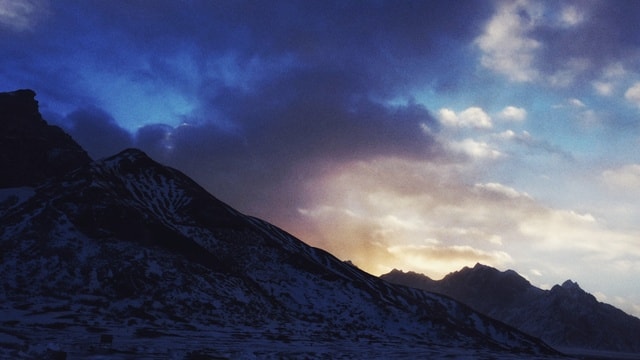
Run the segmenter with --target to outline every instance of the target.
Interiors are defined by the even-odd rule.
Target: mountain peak
[[[452,272],[445,276],[445,278],[454,276],[487,276],[501,273],[499,270],[490,266],[479,263],[476,263],[472,268],[465,266],[460,270]]]
[[[561,285],[563,289],[564,288],[570,290],[574,289],[577,290],[581,290],[581,289],[577,282],[571,281],[573,280],[568,279]]]
[[[35,99],[36,93],[31,90],[26,89],[10,92],[0,93],[0,170],[4,174],[0,179],[0,188],[5,188],[27,186],[34,186],[49,178],[62,175],[81,166],[89,163],[91,159],[88,155],[71,137],[58,127],[47,124],[40,114],[38,108],[38,103]]]
[[[478,262],[474,265],[474,268],[486,268],[489,267],[485,265]]]
[[[496,269],[487,265],[482,264],[478,262],[479,263],[476,263],[472,269],[476,271],[496,270],[498,269]]]
[[[16,90],[16,91],[0,93],[0,106],[3,110],[3,115],[0,119],[4,127],[6,123],[10,123],[18,121],[25,122],[36,120],[36,122],[43,121],[39,117],[38,108],[38,104],[35,98],[36,94],[33,90],[27,89]]]
[[[587,294],[578,284],[578,283],[568,279],[560,285],[557,284],[552,287],[551,292],[555,294],[560,293],[565,293],[575,295]]]
[[[107,171],[109,173],[115,172],[118,173],[135,173],[145,169],[163,167],[152,159],[145,153],[141,150],[134,148],[128,148],[114,155],[92,163],[92,168],[99,172]]]
[[[135,148],[128,148],[112,156],[104,160],[110,161],[114,161],[118,162],[123,161],[133,162],[134,163],[142,161],[148,161],[152,160],[146,153],[139,149]]]

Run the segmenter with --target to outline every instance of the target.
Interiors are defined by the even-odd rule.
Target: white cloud
[[[510,1],[498,1],[495,11],[474,43],[481,51],[480,62],[482,66],[505,76],[513,82],[529,82],[542,81],[547,85],[558,88],[571,86],[584,75],[591,76],[592,70],[597,64],[592,61],[590,55],[570,57],[567,53],[561,56],[549,53],[550,49],[557,45],[563,46],[563,35],[557,39],[538,36],[540,30],[546,32],[550,29],[573,37],[574,28],[585,21],[589,6],[563,6],[558,10],[556,5],[545,2],[530,0],[512,0]]]
[[[506,120],[516,121],[521,122],[519,121],[524,121],[526,118],[527,114],[526,109],[513,106],[507,106],[502,111],[501,110],[500,117]]]
[[[584,19],[584,14],[580,12],[579,8],[572,6],[568,6],[562,9],[560,19],[561,19],[561,23],[565,26],[571,27],[580,24]]]
[[[497,134],[494,135],[498,138],[505,140],[511,140],[516,138],[517,137],[516,133],[512,130],[509,129]]]
[[[600,77],[599,80],[594,81],[592,84],[597,93],[603,96],[609,96],[613,94],[616,88],[620,87],[620,82],[624,80],[628,75],[627,71],[622,64],[617,62],[609,65],[604,68]]]
[[[640,82],[636,82],[635,84],[628,89],[625,93],[625,99],[640,107]]]
[[[533,276],[539,277],[543,275],[541,271],[537,269],[533,268],[529,270],[530,274],[535,275]]]
[[[500,151],[491,147],[488,143],[479,141],[469,138],[459,141],[452,141],[449,145],[450,149],[457,153],[461,153],[476,159],[497,159],[505,155],[500,152]]]
[[[14,31],[21,31],[32,30],[36,24],[48,11],[48,3],[43,0],[0,0],[0,26],[8,28]]]
[[[458,114],[454,111],[447,108],[443,108],[439,110],[438,115],[441,124],[450,127],[456,127],[489,128],[493,126],[491,118],[482,108],[476,107],[469,107]]]
[[[568,100],[568,102],[571,106],[581,108],[586,107],[586,105],[580,100],[576,98],[572,98]]]
[[[503,196],[511,199],[522,198],[531,199],[531,196],[525,192],[520,192],[513,188],[504,185],[499,183],[491,182],[493,183],[479,184],[475,184],[474,189],[482,192],[495,194]]]
[[[609,96],[613,94],[614,89],[614,85],[612,82],[600,81],[594,81],[592,85],[598,94],[605,96]]]
[[[484,110],[478,107],[470,107],[465,110],[459,114],[459,116],[461,123],[472,127],[481,128],[492,128],[492,123],[491,118],[484,111]]]
[[[451,127],[455,127],[459,125],[459,120],[457,115],[453,110],[445,108],[443,108],[439,110],[438,115],[439,120],[443,125]]]
[[[640,164],[630,164],[619,168],[607,170],[602,173],[602,177],[605,183],[609,186],[616,189],[636,192],[640,187]]]
[[[521,16],[522,13],[534,14],[539,11],[532,5],[525,1],[502,2],[500,6],[485,28],[483,33],[475,41],[483,53],[481,60],[482,65],[496,72],[506,75],[510,80],[518,82],[527,82],[535,80],[538,76],[538,72],[534,67],[535,52],[542,46],[538,41],[527,36],[528,32],[534,28],[535,23],[531,16]]]

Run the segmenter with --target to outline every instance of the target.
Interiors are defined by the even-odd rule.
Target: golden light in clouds
[[[483,182],[465,183],[460,179],[474,179],[475,167],[458,163],[440,163],[394,158],[379,158],[369,161],[360,161],[339,165],[307,184],[310,206],[298,210],[303,219],[304,226],[293,227],[294,233],[314,245],[323,248],[373,274],[378,275],[395,268],[423,273],[436,279],[465,266],[472,266],[478,262],[502,269],[513,268],[525,276],[532,267],[536,267],[536,274],[559,277],[550,282],[561,282],[572,274],[594,262],[603,263],[603,273],[616,274],[628,269],[640,266],[640,250],[634,245],[635,237],[608,228],[606,224],[591,214],[545,206],[526,193],[497,182]],[[549,282],[548,278],[532,280]]]
[[[468,171],[457,165],[438,164],[394,158],[379,158],[368,162],[355,162],[341,167],[314,181],[309,190],[314,200],[315,207],[298,210],[312,225],[302,230],[301,238],[314,239],[316,244],[374,274],[380,274],[395,268],[419,271],[435,277],[441,277],[449,272],[476,262],[502,267],[512,262],[510,255],[502,249],[503,235],[492,230],[491,226],[500,227],[505,226],[505,215],[495,216],[500,212],[495,208],[504,200],[530,202],[531,198],[501,184],[467,185],[459,182],[461,171]]]

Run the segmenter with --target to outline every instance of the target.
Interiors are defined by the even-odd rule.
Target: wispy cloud
[[[28,31],[33,31],[38,22],[49,14],[48,4],[48,0],[0,0],[0,29],[3,27],[8,30],[17,32]]]
[[[527,111],[523,108],[512,106],[506,106],[500,113],[500,117],[503,119],[510,121],[521,122],[525,120],[527,116]]]

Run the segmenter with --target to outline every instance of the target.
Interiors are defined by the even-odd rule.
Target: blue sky
[[[548,287],[570,278],[600,299],[640,316],[640,223],[640,78],[640,4],[634,1],[318,1],[237,1],[229,2],[0,0],[0,82],[3,92],[25,87],[35,90],[45,119],[66,129],[96,159],[130,146],[140,147],[156,160],[184,171],[218,197],[242,211],[273,222],[313,245],[321,247],[378,275],[396,268],[424,273],[435,278],[477,262],[519,272],[537,286]]]

